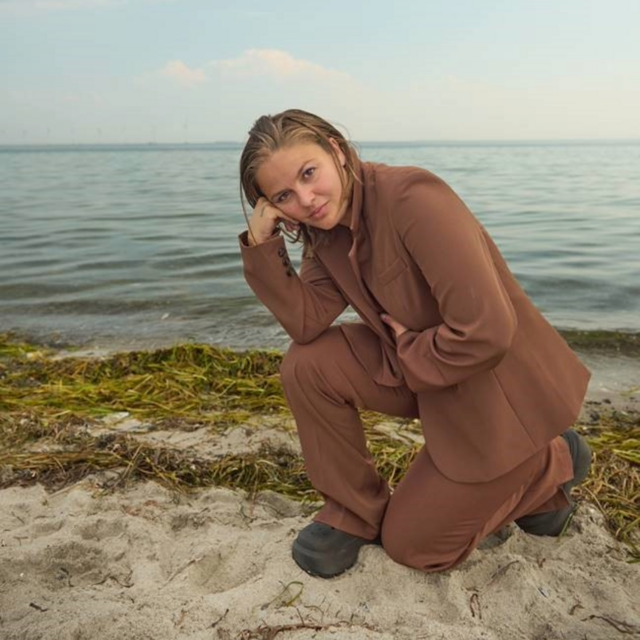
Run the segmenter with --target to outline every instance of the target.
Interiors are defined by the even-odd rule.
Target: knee
[[[400,564],[407,565],[406,558],[406,545],[403,544],[389,532],[389,527],[383,524],[380,535],[381,543],[384,550],[389,557],[394,561]]]
[[[396,530],[394,526],[389,524],[385,518],[380,532],[381,542],[384,549],[387,554],[393,561],[406,566],[414,566],[412,562],[415,556],[411,547],[411,542],[407,540],[407,536]]]
[[[290,387],[299,383],[299,377],[301,372],[308,368],[313,359],[309,348],[309,344],[301,344],[293,342],[286,352],[280,365],[280,375],[282,384],[285,389]]]
[[[453,545],[445,538],[438,540],[427,535],[421,535],[417,536],[409,530],[399,530],[385,521],[381,531],[381,540],[383,548],[392,560],[405,566],[429,573],[446,571],[461,563],[471,552],[474,546],[469,544]]]
[[[322,366],[331,360],[327,357],[337,353],[336,349],[340,349],[344,346],[339,343],[341,336],[335,328],[330,328],[311,342],[303,344],[292,342],[284,356],[280,366],[280,373],[283,386],[287,388],[293,385],[299,385],[302,379],[310,374],[317,373]]]

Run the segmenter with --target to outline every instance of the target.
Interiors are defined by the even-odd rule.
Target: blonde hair
[[[297,144],[315,143],[331,155],[339,171],[342,187],[341,204],[351,196],[354,180],[358,180],[356,169],[358,158],[356,150],[338,129],[325,120],[311,113],[297,109],[289,109],[273,116],[267,115],[258,118],[249,132],[249,138],[243,150],[240,161],[241,204],[247,224],[249,225],[243,194],[252,209],[263,195],[257,184],[256,175],[259,168],[271,155],[280,149]],[[330,231],[321,230],[301,223],[295,235],[282,231],[294,242],[303,241],[305,255],[312,255],[315,248],[329,241]],[[337,153],[329,141],[334,139],[346,158],[343,172]]]

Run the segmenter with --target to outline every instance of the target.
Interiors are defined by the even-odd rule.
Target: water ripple
[[[111,335],[118,332],[129,337],[176,332],[212,341],[254,344],[262,339],[283,341],[284,335],[244,283],[237,236],[246,227],[239,201],[237,174],[239,147],[109,147],[0,151],[0,329],[49,326],[69,336]],[[529,295],[552,321],[563,327],[640,330],[640,222],[637,177],[640,173],[640,145],[511,145],[507,144],[405,145],[361,145],[363,158],[390,164],[423,166],[447,180],[489,230]],[[289,249],[295,265],[299,260],[299,247]]]

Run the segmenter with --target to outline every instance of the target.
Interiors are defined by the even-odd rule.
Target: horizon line
[[[405,144],[417,145],[426,144],[488,144],[549,143],[613,143],[617,142],[640,143],[640,137],[621,138],[550,138],[466,139],[445,138],[441,139],[428,139],[358,140],[349,140],[356,145],[382,145]],[[140,141],[86,142],[0,142],[0,148],[7,147],[80,147],[146,146],[179,146],[183,147],[196,146],[237,146],[242,147],[247,142],[231,140],[216,140],[201,142],[190,141],[174,142]]]

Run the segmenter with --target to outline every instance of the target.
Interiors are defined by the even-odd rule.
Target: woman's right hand
[[[276,207],[265,197],[261,197],[256,204],[249,222],[249,228],[248,239],[251,246],[265,242],[270,238],[278,225],[283,221],[287,231],[294,231],[300,226],[298,222],[286,216],[281,210]]]

